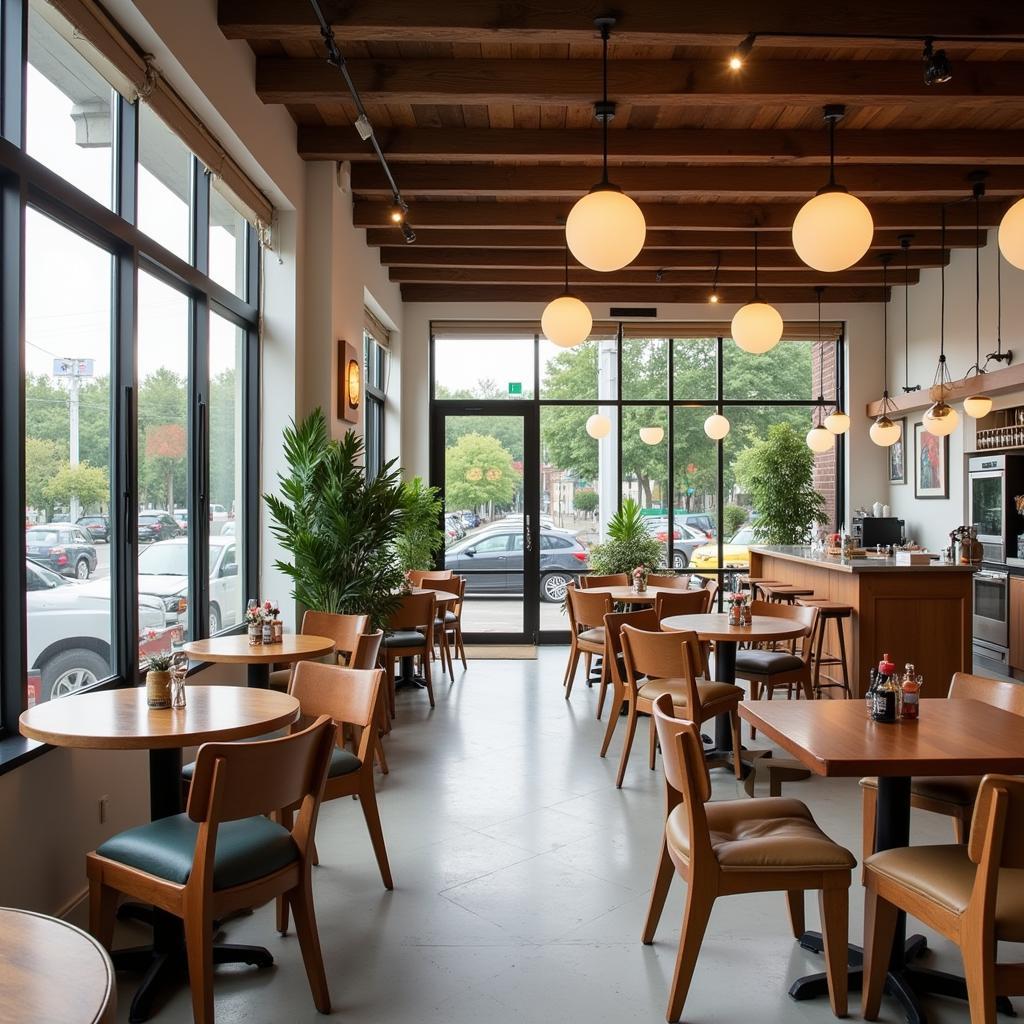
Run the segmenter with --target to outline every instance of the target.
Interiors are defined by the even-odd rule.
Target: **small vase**
[[[261,637],[262,643],[268,645],[273,642],[273,626],[271,621],[265,621],[262,626]]]
[[[639,580],[635,580],[633,586],[634,593],[639,594],[646,593],[648,588],[646,580],[641,581]]]
[[[167,671],[148,670],[146,677],[146,687],[147,703],[150,708],[157,709],[171,708],[171,673]]]
[[[279,620],[274,620],[272,624],[273,630],[272,629],[273,641],[275,643],[281,643],[283,639],[283,621]]]
[[[740,605],[731,603],[729,613],[729,621],[730,625],[742,625],[742,610]]]
[[[248,627],[248,642],[250,646],[256,646],[261,644],[262,640],[262,627],[258,624],[250,624]]]

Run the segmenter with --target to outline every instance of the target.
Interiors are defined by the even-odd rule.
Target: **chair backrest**
[[[362,670],[374,669],[378,663],[379,652],[383,638],[383,630],[379,629],[372,633],[364,633],[358,639],[357,645],[349,660],[347,667],[351,669]]]
[[[268,814],[313,797],[318,800],[322,790],[337,729],[329,715],[320,715],[313,724],[302,730],[279,738],[246,742],[206,743],[199,747],[186,811],[191,819],[198,822],[222,822]],[[330,671],[347,671],[337,667],[314,662],[304,662],[302,666]]]
[[[413,569],[408,572],[409,583],[416,587],[422,587],[425,581],[435,582],[436,581],[446,581],[451,579],[453,575],[453,569],[429,570],[421,570]]]
[[[700,721],[701,703],[696,681],[701,673],[703,662],[698,635],[693,631],[679,632],[646,631],[627,625],[621,628],[622,655],[628,682],[631,687],[637,687],[642,676],[651,679],[678,678],[684,680],[688,712],[694,721]]]
[[[708,595],[708,609],[711,610],[717,608],[717,598],[719,589],[719,585],[717,581],[712,580],[707,582],[703,588]]]
[[[1019,715],[1024,715],[1024,685],[1014,682],[990,678],[957,671],[953,676],[948,694],[949,698],[973,699]]]
[[[689,587],[689,577],[685,576],[661,574],[652,574],[648,574],[648,585],[655,587],[686,589]]]
[[[980,784],[974,810],[968,845],[968,854],[971,860],[983,868],[1024,868],[1024,778],[1004,775],[986,775]]]
[[[801,658],[809,665],[812,653],[811,637],[817,622],[819,612],[818,607],[770,603],[763,601],[752,601],[751,606],[752,615],[779,618],[792,620],[798,623],[803,627],[804,631],[801,635]]]
[[[621,684],[626,681],[624,671],[620,666],[620,659],[622,655],[622,643],[621,630],[626,624],[645,631],[660,631],[658,616],[652,607],[642,609],[625,612],[610,612],[605,614],[604,619],[606,642],[606,653],[614,681]]]
[[[465,577],[454,576],[444,580],[431,580],[428,588],[438,591],[455,595],[461,599],[457,602],[447,603],[443,606],[443,610],[453,610],[456,614],[460,612],[466,584]]]
[[[342,614],[320,611],[307,610],[303,616],[301,630],[302,634],[326,636],[334,641],[336,653],[350,656],[355,651],[360,636],[366,632],[370,618],[363,614]]]
[[[303,717],[310,718],[327,715],[338,724],[346,723],[365,728],[373,721],[383,672],[379,669],[359,670],[330,665],[314,661],[304,661],[297,664],[290,693],[299,701]]]
[[[390,616],[387,625],[389,630],[411,630],[420,627],[428,627],[432,630],[436,609],[436,597],[431,591],[422,593],[410,593],[402,596],[400,604]]]
[[[681,590],[656,594],[655,609],[659,622],[666,617],[678,615],[701,614],[705,613],[709,610],[708,591],[704,590]]]
[[[628,586],[630,582],[628,573],[617,573],[619,574],[599,575],[583,575],[579,577],[581,586],[584,590],[596,587],[617,586]]]
[[[601,593],[589,593],[570,587],[566,591],[567,601],[572,610],[572,621],[576,627],[593,628],[603,625],[604,616],[612,610],[612,600],[609,594]]]

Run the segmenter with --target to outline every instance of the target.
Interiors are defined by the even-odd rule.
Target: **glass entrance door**
[[[463,632],[470,642],[536,643],[537,615],[539,536],[536,409],[510,409],[510,402],[496,403],[452,403],[453,409],[437,409],[433,422],[432,484],[441,488],[444,506],[445,551],[442,564],[467,580],[462,620]]]

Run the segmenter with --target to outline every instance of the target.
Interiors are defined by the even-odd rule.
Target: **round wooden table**
[[[714,666],[714,680],[732,685],[736,684],[736,655],[739,642],[765,642],[794,639],[805,634],[804,625],[784,617],[753,615],[750,625],[730,625],[728,613],[712,613],[670,616],[661,621],[662,629],[668,631],[694,631],[701,641],[715,641]],[[724,765],[732,766],[732,745],[729,715],[720,715],[716,717],[713,747],[705,752],[709,757]]]
[[[87,933],[62,920],[23,910],[0,907],[0,983],[4,996],[0,1003],[0,1024],[23,1024],[34,1021],[67,1024],[114,1024],[116,992],[113,963],[101,944]]]
[[[245,664],[247,668],[247,685],[252,688],[268,689],[271,665],[278,663],[292,663],[331,654],[335,649],[335,642],[327,637],[308,634],[285,634],[279,643],[249,645],[247,634],[233,634],[208,639],[192,641],[185,644],[184,650],[188,657],[197,661],[231,664]]]
[[[56,746],[95,749],[148,749],[151,820],[182,812],[182,748],[210,741],[226,741],[258,736],[286,726],[299,719],[299,701],[287,694],[242,687],[188,685],[186,709],[149,709],[144,686],[72,695],[40,704],[23,712],[19,719],[22,735]],[[143,980],[133,999],[129,1020],[148,1020],[158,988],[168,981],[179,982],[187,976],[184,936],[180,919],[155,908],[147,917],[153,923],[153,945],[115,952],[113,962],[121,969],[144,972]],[[270,952],[259,946],[214,945],[215,962],[267,966],[274,962]]]
[[[685,592],[683,588],[650,586],[643,592],[637,592],[630,586],[600,586],[585,589],[586,594],[592,593],[609,595],[615,603],[637,605],[654,604],[658,595],[662,593],[676,593]]]

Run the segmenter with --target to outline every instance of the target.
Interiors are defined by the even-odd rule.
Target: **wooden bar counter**
[[[750,548],[750,575],[814,589],[814,596],[848,604],[853,608],[852,617],[845,622],[851,686],[855,695],[862,695],[867,684],[869,669],[888,651],[900,671],[906,662],[912,662],[925,679],[926,696],[944,696],[954,671],[972,671],[972,567],[933,562],[927,565],[897,565],[892,559],[858,558],[844,561],[836,557],[812,554],[810,548],[791,546],[754,546]],[[834,627],[830,623],[826,647],[834,654],[837,646]]]

